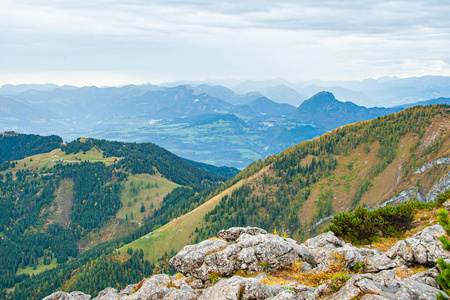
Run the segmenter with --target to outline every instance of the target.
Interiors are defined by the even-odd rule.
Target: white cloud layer
[[[133,82],[158,82],[168,80],[232,77],[256,79],[282,77],[292,80],[316,78],[329,79],[356,79],[391,75],[409,76],[429,74],[450,76],[450,6],[447,1],[286,1],[243,1],[193,0],[187,1],[165,0],[140,1],[136,0],[80,0],[76,1],[46,0],[1,0],[0,5],[0,83],[39,82],[51,81],[58,83],[87,84],[116,84]]]

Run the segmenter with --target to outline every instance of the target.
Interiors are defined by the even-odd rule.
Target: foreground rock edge
[[[437,292],[441,291],[436,279],[438,272],[436,265],[437,258],[450,259],[450,253],[443,249],[438,237],[445,232],[440,225],[433,225],[426,228],[408,239],[399,241],[390,249],[384,253],[376,249],[358,248],[335,236],[333,232],[323,233],[299,245],[294,240],[270,234],[262,229],[254,227],[235,227],[219,232],[219,239],[210,239],[194,245],[186,246],[170,260],[170,265],[184,276],[155,275],[145,280],[140,288],[130,285],[121,291],[111,288],[102,291],[92,300],[105,300],[116,299],[125,300],[164,299],[206,299],[210,300],[233,299],[313,299],[326,296],[327,299],[352,299],[356,297],[363,299],[436,299]],[[353,275],[337,290],[329,280],[314,288],[305,286],[295,282],[271,285],[267,284],[267,277],[264,272],[288,269],[293,263],[302,262],[302,272],[312,272],[316,273],[325,272],[336,255],[342,257],[348,270],[359,266],[363,274]],[[88,300],[92,297],[81,292],[55,292],[43,300]],[[423,272],[415,274],[409,267],[415,265],[423,265],[431,268]],[[260,274],[252,278],[247,278],[235,275],[243,272],[249,274]]]

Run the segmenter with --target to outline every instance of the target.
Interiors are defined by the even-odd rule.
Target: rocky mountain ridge
[[[160,299],[301,299],[435,299],[437,292],[441,291],[436,279],[439,270],[436,264],[439,257],[450,259],[450,252],[444,250],[438,236],[446,233],[440,225],[431,225],[409,238],[399,241],[386,252],[371,248],[358,248],[337,237],[331,231],[312,238],[300,245],[291,239],[268,233],[262,229],[254,227],[236,227],[221,231],[218,237],[185,247],[171,259],[170,263],[179,273],[173,276],[162,274],[155,275],[137,284],[128,286],[120,292],[113,288],[108,288],[100,292],[93,300],[125,299],[129,300]],[[314,287],[302,284],[300,280],[274,280],[273,273],[280,270],[287,270],[305,278],[336,272],[335,276]],[[89,300],[92,296],[77,292],[56,292],[43,300]],[[421,272],[417,272],[417,265],[423,266]]]

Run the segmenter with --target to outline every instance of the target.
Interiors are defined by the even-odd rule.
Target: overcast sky
[[[179,1],[173,0],[0,0],[0,85],[7,83],[46,83],[85,85],[111,85],[179,80],[202,80],[212,78],[241,78],[258,80],[279,77],[292,81],[307,79],[357,79],[393,76],[450,75],[450,5],[448,0],[434,1],[374,1],[362,0],[298,1],[240,0],[236,1],[198,0]]]

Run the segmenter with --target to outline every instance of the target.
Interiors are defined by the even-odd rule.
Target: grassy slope
[[[147,216],[160,206],[164,197],[174,189],[178,185],[164,178],[159,174],[152,175],[146,174],[138,174],[134,175],[129,175],[128,179],[123,184],[123,189],[121,199],[123,205],[114,218],[112,219],[99,230],[94,231],[81,241],[80,244],[84,249],[90,248],[99,242],[105,242],[125,235],[139,226],[142,222],[143,218]],[[142,203],[146,207],[146,211],[142,213],[140,211]],[[133,219],[131,219],[131,211],[133,214]],[[153,209],[150,208],[153,203]],[[128,220],[125,219],[128,215]]]
[[[204,219],[205,214],[213,210],[225,195],[231,195],[232,192],[246,182],[248,182],[254,179],[253,175],[252,177],[238,182],[234,185],[212,198],[192,211],[178,218],[173,220],[155,231],[152,235],[148,234],[119,249],[119,251],[124,252],[130,247],[134,249],[141,249],[145,252],[145,257],[151,261],[155,262],[159,258],[163,256],[165,252],[169,253],[173,250],[178,251],[186,245],[192,242],[195,237],[195,229],[203,226],[205,222]]]
[[[53,258],[52,262],[48,265],[44,265],[43,263],[43,259],[41,257],[39,260],[39,263],[36,269],[33,269],[33,267],[28,267],[24,269],[19,268],[16,274],[19,275],[21,274],[36,275],[50,269],[57,267],[58,265],[56,261],[56,258]]]
[[[67,155],[59,149],[56,149],[50,152],[35,155],[16,161],[16,167],[2,172],[0,173],[4,174],[10,172],[14,173],[19,170],[29,169],[36,170],[41,170],[44,168],[50,168],[58,163],[63,163],[87,161],[96,162],[103,162],[107,165],[113,164],[115,160],[120,160],[116,157],[103,157],[103,152],[97,149],[93,148],[84,154],[80,152],[76,154],[71,154]],[[60,159],[67,161],[68,162],[59,162]]]
[[[142,219],[160,206],[165,196],[174,189],[178,185],[164,178],[159,174],[152,175],[146,174],[137,174],[135,175],[130,175],[127,180],[123,185],[123,191],[121,197],[123,207],[118,212],[117,217],[121,219],[126,219],[126,214],[130,220],[131,213],[133,213],[134,218],[134,222],[141,223]],[[143,203],[146,209],[144,213],[140,211],[142,205]],[[153,204],[153,210],[151,207]]]

